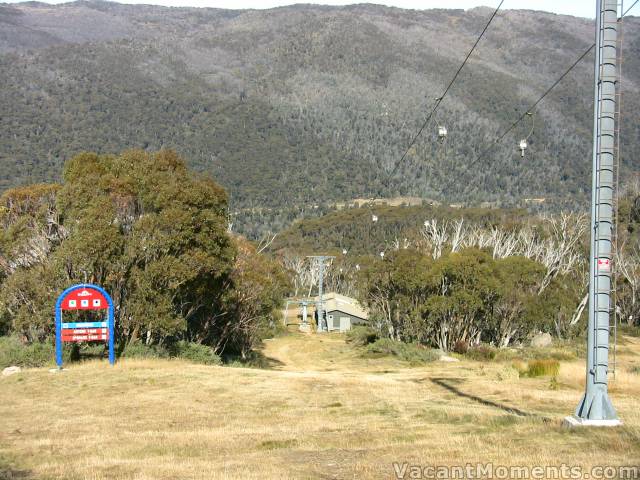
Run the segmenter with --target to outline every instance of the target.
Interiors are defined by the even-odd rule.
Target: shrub
[[[107,355],[108,350],[107,346],[103,343],[90,343],[88,344],[79,344],[79,352],[80,358],[103,358]]]
[[[212,347],[206,345],[184,341],[179,341],[174,346],[173,356],[193,362],[208,365],[219,365],[222,363],[220,358],[214,351]]]
[[[522,358],[522,353],[514,348],[498,348],[496,352],[494,359],[495,361],[506,362],[516,359]]]
[[[640,375],[640,365],[637,365],[633,366],[629,369],[630,373]]]
[[[473,360],[484,361],[495,360],[497,352],[496,348],[486,344],[482,344],[468,349],[466,356]]]
[[[428,349],[414,343],[405,343],[396,341],[389,339],[379,339],[373,343],[369,344],[366,349],[365,355],[372,357],[393,356],[403,361],[411,363],[426,363],[435,361],[440,358],[440,352],[437,350]]]
[[[169,358],[169,352],[162,347],[151,345],[147,345],[140,343],[130,343],[132,344],[127,344],[120,357],[129,358]]]
[[[346,342],[356,346],[365,346],[371,344],[375,342],[379,339],[379,335],[377,331],[370,327],[358,326],[347,332],[346,337]]]
[[[626,325],[622,325],[618,326],[618,333],[629,336],[634,337],[640,337],[640,326],[636,325],[632,326]]]
[[[121,356],[125,358],[164,358],[162,359],[177,358],[182,359],[196,363],[208,365],[218,365],[222,363],[220,358],[210,346],[184,341],[178,341],[167,348],[155,345],[145,345],[141,343],[135,343],[127,345]]]
[[[182,341],[175,344],[169,349],[160,346],[135,343],[127,345],[120,356],[126,358],[180,358],[196,363],[211,365],[221,365],[221,359],[209,346]],[[55,346],[53,340],[49,342],[37,342],[25,344],[16,337],[0,337],[0,369],[9,366],[34,367],[40,367],[53,364],[55,360]],[[70,347],[66,344],[63,353],[65,362],[77,360],[87,357],[101,357],[104,353],[104,345],[90,344],[75,344]]]
[[[9,337],[0,337],[0,368],[5,368],[9,366],[34,367],[39,367],[51,364],[55,361],[55,347],[53,341],[49,342],[37,342],[25,344],[16,337],[11,336]]]
[[[460,354],[465,354],[469,351],[469,346],[468,342],[460,340],[457,340],[453,348],[453,352]]]
[[[532,377],[550,376],[554,377],[558,375],[560,367],[559,361],[552,359],[547,359],[545,360],[533,360],[528,363],[527,373],[526,371],[527,376]]]

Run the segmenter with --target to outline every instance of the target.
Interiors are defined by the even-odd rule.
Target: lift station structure
[[[323,294],[324,282],[324,277],[326,262],[335,258],[334,256],[320,255],[315,256],[309,256],[308,258],[314,261],[318,270],[318,299],[316,302],[317,328],[317,332],[328,332],[329,329],[324,308],[324,298]]]

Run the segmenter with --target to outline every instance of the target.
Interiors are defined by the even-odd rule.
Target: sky
[[[352,0],[262,0],[119,0],[120,3],[143,3],[170,6],[213,7],[218,8],[241,9],[249,8],[258,9],[270,8],[298,3],[316,3],[326,5],[345,5],[357,3],[373,3],[409,9],[454,8],[466,9],[481,6],[496,7],[500,0],[366,0],[362,1]],[[595,18],[595,0],[505,0],[502,9],[524,9],[539,10],[588,18]],[[640,2],[629,13],[635,15],[640,15]],[[44,0],[48,3],[62,3],[66,0]],[[634,0],[625,0],[625,4],[632,5]],[[10,4],[16,0],[9,0]]]

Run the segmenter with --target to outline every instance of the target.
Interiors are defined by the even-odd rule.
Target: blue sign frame
[[[109,362],[113,366],[115,363],[114,334],[114,309],[113,302],[109,294],[104,289],[99,286],[91,284],[77,284],[68,288],[58,297],[55,308],[55,322],[56,336],[55,340],[56,354],[56,363],[60,369],[63,365],[62,352],[62,331],[63,327],[62,320],[62,305],[65,298],[71,293],[81,289],[89,289],[97,291],[107,300],[108,306],[108,316],[107,320],[108,336]],[[91,328],[90,322],[86,324],[86,328]],[[85,326],[85,325],[78,324],[78,326]]]

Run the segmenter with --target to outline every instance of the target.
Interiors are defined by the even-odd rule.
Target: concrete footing
[[[304,323],[299,325],[299,331],[305,333],[311,333],[311,328],[310,324],[304,324]]]
[[[585,427],[614,427],[621,426],[622,422],[618,419],[608,420],[597,420],[585,419],[574,416],[567,416],[563,421],[563,426],[568,428]]]

